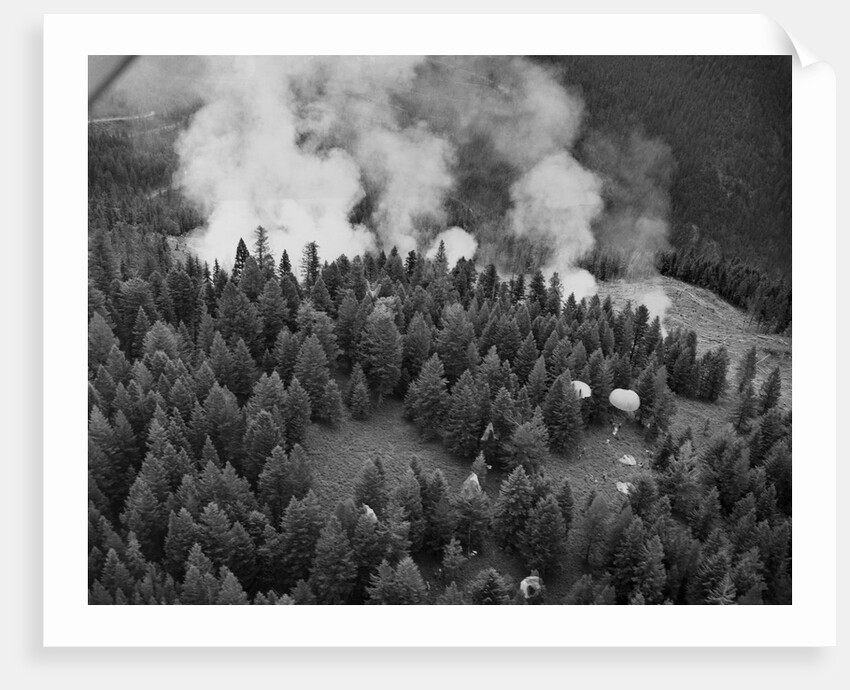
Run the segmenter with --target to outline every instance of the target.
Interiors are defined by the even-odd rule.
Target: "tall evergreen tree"
[[[319,246],[314,240],[305,245],[302,253],[301,266],[302,278],[306,289],[310,291],[319,276],[320,268],[318,252]]]
[[[446,421],[446,442],[451,452],[468,459],[472,459],[477,452],[482,430],[482,400],[469,372],[465,371],[452,391],[448,414]]]
[[[567,453],[574,449],[581,435],[583,424],[579,400],[567,374],[562,374],[553,383],[545,399],[543,406],[543,415],[548,431],[548,441],[551,448],[554,452]]]
[[[521,535],[534,504],[534,491],[530,480],[523,466],[518,466],[511,473],[501,486],[494,510],[493,521],[493,531],[497,542],[507,549],[514,551],[519,549],[521,541]]]
[[[316,545],[316,553],[310,580],[317,597],[318,602],[324,604],[343,604],[347,602],[355,586],[357,570],[350,542],[336,516],[331,516],[323,528]]]
[[[764,414],[775,407],[779,400],[781,393],[781,375],[779,366],[773,369],[768,377],[763,384],[759,392],[758,405],[760,414]]]
[[[530,569],[535,569],[543,573],[551,572],[556,569],[566,549],[566,529],[561,511],[556,499],[551,494],[545,498],[540,499],[528,514],[528,519],[519,536],[519,550],[525,564]]]
[[[329,379],[329,373],[327,356],[318,339],[314,334],[305,339],[299,351],[293,372],[299,383],[307,393],[310,399],[313,418],[320,418],[324,416],[325,406],[325,392]]]
[[[286,591],[295,585],[298,580],[309,578],[312,564],[315,557],[317,543],[324,524],[323,511],[316,496],[311,489],[303,499],[292,498],[282,518],[279,542],[276,546],[276,571],[280,579],[278,591]]]
[[[436,436],[443,427],[450,399],[446,389],[443,366],[438,354],[434,354],[424,365],[416,381],[409,387],[405,402],[405,414],[412,419],[426,436]]]
[[[231,272],[231,277],[234,283],[238,283],[241,277],[244,268],[245,262],[250,255],[244,240],[241,237],[237,246],[234,264],[233,268]]]
[[[757,346],[752,346],[746,353],[739,366],[736,372],[736,389],[738,393],[742,393],[746,388],[750,384],[754,382],[757,366]]]
[[[361,359],[364,371],[372,389],[377,391],[379,402],[383,396],[390,394],[398,382],[401,374],[402,354],[402,340],[391,313],[386,309],[379,307],[372,312],[367,319],[364,333],[360,345]]]

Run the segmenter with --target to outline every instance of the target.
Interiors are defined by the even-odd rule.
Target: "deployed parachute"
[[[461,489],[461,494],[465,497],[470,497],[482,492],[477,474],[472,472],[463,483]]]
[[[535,575],[531,575],[523,579],[520,584],[520,589],[525,599],[530,599],[537,595],[541,588],[541,581],[539,576]]]
[[[573,388],[580,399],[586,398],[591,396],[591,390],[588,384],[584,382],[576,380],[573,380],[571,383]]]
[[[630,412],[636,411],[640,406],[640,399],[637,393],[631,390],[618,388],[613,390],[609,396],[609,401],[611,405],[623,411]]]

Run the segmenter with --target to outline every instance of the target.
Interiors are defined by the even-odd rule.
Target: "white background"
[[[13,203],[5,217],[3,291],[13,315],[5,320],[4,361],[11,386],[4,397],[6,431],[3,514],[6,527],[3,575],[4,679],[13,687],[62,687],[78,682],[89,687],[143,687],[155,682],[163,686],[230,687],[252,681],[321,684],[356,686],[359,679],[374,687],[386,685],[481,684],[529,685],[539,683],[612,685],[716,687],[720,682],[738,688],[756,684],[777,687],[837,687],[841,671],[840,649],[754,650],[611,649],[551,650],[395,650],[59,650],[41,650],[41,424],[41,234],[41,18],[32,6],[14,16],[8,12],[2,33],[4,56],[4,201]],[[782,10],[771,4],[772,15],[811,52],[834,63],[841,78],[844,37],[837,32],[846,23],[809,2],[803,8]],[[178,9],[175,3],[146,2],[140,10]],[[808,276],[819,276],[830,289],[829,274],[810,265]],[[239,9],[275,10],[280,7],[244,2]],[[113,8],[105,3],[87,3],[86,11],[108,11]],[[795,237],[795,260],[800,241],[817,234],[815,228]],[[565,608],[563,626],[578,623]],[[46,11],[66,11],[67,6],[57,4]],[[801,354],[795,341],[795,373]],[[725,10],[724,3],[713,3],[712,11]],[[431,2],[426,9],[441,10],[440,3]],[[744,3],[735,3],[734,10],[751,9]],[[604,10],[607,3],[594,3],[594,11]],[[488,10],[504,9],[497,3],[489,3]],[[535,10],[534,3],[523,3],[523,9]],[[806,459],[797,449],[795,463]],[[204,3],[203,9],[219,9],[212,3]],[[817,402],[830,406],[828,395]],[[834,492],[835,486],[825,485],[821,489]]]

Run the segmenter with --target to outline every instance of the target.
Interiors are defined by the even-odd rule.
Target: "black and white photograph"
[[[792,57],[788,55],[215,55],[88,55],[88,478],[88,605],[792,605]]]

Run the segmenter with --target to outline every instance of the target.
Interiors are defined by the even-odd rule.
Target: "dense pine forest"
[[[89,335],[90,595],[92,603],[510,603],[517,589],[491,568],[461,591],[451,577],[458,565],[490,539],[544,578],[555,577],[568,544],[581,548],[586,569],[566,603],[781,603],[790,601],[790,414],[778,410],[779,372],[754,391],[755,351],[732,379],[723,348],[696,357],[696,333],[662,332],[642,305],[615,313],[608,301],[564,299],[557,281],[533,275],[526,290],[462,260],[449,272],[443,257],[380,255],[321,262],[316,245],[306,246],[298,278],[287,255],[274,261],[258,228],[252,252],[242,245],[233,272],[173,259],[162,238],[145,252],[151,273],[121,280],[119,252],[104,235],[93,245]],[[437,438],[478,477],[491,470],[505,477],[493,502],[475,480],[450,488],[440,471],[414,463],[404,477],[387,477],[379,456],[363,467],[354,494],[328,515],[311,489],[310,426],[336,424],[346,415],[363,420],[389,396],[403,397],[405,414],[425,435]],[[611,506],[601,495],[576,506],[569,483],[550,482],[546,465],[575,453],[583,433],[619,414],[608,403],[608,392],[617,387],[637,390],[643,404],[633,420],[658,447],[650,468],[621,505]],[[720,433],[697,455],[688,436],[673,438],[668,429],[676,395],[715,400],[730,388],[738,399],[732,434]],[[425,583],[416,560],[441,559],[441,582]],[[594,395],[580,401],[570,384],[573,377],[589,383]]]
[[[547,280],[539,269],[507,276],[466,256],[451,264],[442,244],[434,256],[390,248],[354,256],[338,255],[318,237],[297,256],[273,253],[264,227],[245,227],[231,266],[202,262],[180,240],[205,222],[200,210],[173,188],[175,138],[192,113],[179,110],[143,123],[89,125],[88,456],[89,604],[787,604],[791,602],[791,413],[783,403],[779,368],[757,384],[755,348],[734,368],[724,345],[706,349],[692,330],[669,329],[641,303],[615,308],[610,300],[566,295],[557,273]],[[673,246],[651,262],[661,274],[710,289],[751,316],[764,332],[791,332],[789,188],[761,174],[790,141],[780,136],[769,146],[742,127],[722,143],[705,101],[725,113],[739,90],[759,86],[735,77],[735,61],[656,61],[637,69],[625,59],[574,59],[559,62],[565,81],[581,86],[597,125],[629,117],[672,142],[678,165],[671,194]],[[362,465],[351,494],[329,506],[315,477],[325,461],[311,446],[321,430],[369,420],[395,404],[400,425],[408,425],[468,478],[459,484],[419,457],[402,458],[406,471],[393,473],[379,450]],[[638,477],[619,493],[579,492],[556,468],[581,461],[584,439],[613,429],[633,434],[648,452]],[[673,426],[677,405],[694,400],[710,406],[732,401],[725,425],[709,434]],[[603,243],[579,263],[602,281],[629,276],[629,258]],[[608,403],[613,389],[634,390],[642,401],[637,412],[623,412]],[[777,82],[786,73],[773,62],[765,74]],[[581,398],[576,382],[584,382],[593,393]],[[647,91],[642,109],[631,107]]]

